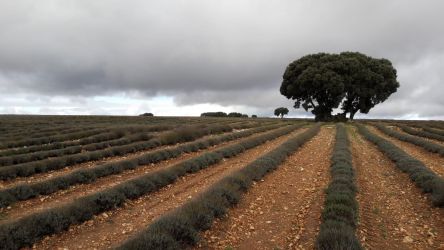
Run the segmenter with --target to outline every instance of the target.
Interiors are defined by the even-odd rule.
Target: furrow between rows
[[[172,184],[157,191],[157,192],[145,195],[135,200],[128,202],[123,206],[114,210],[103,213],[80,225],[72,227],[68,232],[55,235],[45,239],[34,246],[39,249],[50,249],[56,247],[62,248],[67,246],[71,249],[93,248],[104,249],[110,248],[127,239],[145,227],[158,217],[175,208],[194,197],[225,176],[240,168],[260,156],[272,150],[288,138],[297,134],[301,133],[301,129],[288,135],[283,136],[256,147],[248,150],[234,157],[226,159],[209,168],[184,176]],[[133,218],[140,218],[136,220]]]
[[[439,154],[432,153],[419,146],[406,142],[400,140],[387,135],[383,133],[377,129],[372,127],[367,127],[371,132],[381,137],[397,146],[409,154],[422,162],[429,168],[438,175],[444,178],[444,158],[438,155]]]
[[[91,219],[95,215],[114,209],[123,205],[125,201],[135,199],[142,196],[156,191],[172,183],[188,174],[198,172],[203,169],[213,166],[227,158],[233,157],[247,150],[258,146],[272,139],[286,134],[300,127],[299,125],[285,127],[247,140],[242,141],[237,144],[225,147],[219,150],[213,151],[155,172],[143,175],[107,189],[80,198],[70,203],[30,215],[13,221],[9,221],[0,225],[0,244],[8,248],[15,249],[30,245],[41,239],[45,236],[66,230],[72,225],[78,224]]]
[[[320,216],[323,206],[324,188],[328,185],[329,175],[328,170],[334,137],[334,129],[329,126],[323,126],[318,134],[285,160],[278,169],[254,184],[248,192],[244,194],[241,201],[222,218],[216,220],[211,228],[202,234],[202,240],[195,248],[200,249],[224,249],[228,248],[239,249],[291,249],[298,248],[312,249],[314,245],[314,239],[317,234],[320,222]]]
[[[431,206],[427,196],[422,193],[409,178],[409,177],[397,168],[393,162],[374,145],[365,139],[352,127],[351,143],[353,158],[353,164],[356,169],[356,178],[359,191],[357,198],[359,205],[359,224],[357,230],[358,237],[365,248],[370,249],[437,249],[444,244],[444,213],[441,208]]]
[[[12,219],[25,216],[28,214],[54,207],[59,206],[76,198],[80,197],[112,187],[141,175],[148,174],[173,165],[193,158],[205,154],[205,153],[218,150],[228,146],[237,144],[242,141],[252,137],[267,133],[266,132],[251,134],[245,132],[246,138],[242,137],[233,141],[223,142],[208,149],[202,150],[195,152],[186,153],[175,158],[173,158],[157,163],[153,163],[140,166],[134,169],[129,169],[119,173],[112,174],[84,184],[74,185],[64,190],[59,191],[53,194],[44,196],[42,195],[32,199],[16,203],[16,204],[8,209],[4,209],[3,215],[3,219]]]

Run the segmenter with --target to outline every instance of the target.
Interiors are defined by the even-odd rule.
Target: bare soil
[[[202,234],[202,241],[196,249],[313,249],[314,241],[318,232],[324,199],[324,188],[328,186],[330,160],[334,138],[334,127],[328,127],[324,126],[318,135],[304,145],[292,155],[275,171],[253,186],[242,198],[241,202],[227,214],[225,218],[216,221],[211,229]]]
[[[36,244],[33,248],[42,249],[56,249],[60,248],[75,249],[108,249],[120,243],[144,228],[155,219],[169,211],[181,205],[185,202],[203,191],[226,175],[242,167],[278,146],[290,137],[302,132],[305,129],[300,129],[295,132],[268,142],[253,149],[247,151],[236,157],[226,159],[221,163],[182,178],[175,183],[164,188],[156,192],[126,203],[123,207],[96,216],[91,220],[79,225],[73,226],[66,232],[47,237],[42,241]]]
[[[359,190],[357,198],[359,203],[359,225],[357,229],[358,238],[366,249],[444,249],[444,212],[442,208],[433,208],[431,202],[427,196],[421,193],[420,189],[416,187],[407,174],[403,173],[382,153],[372,144],[359,135],[355,128],[349,128],[353,158],[353,163],[356,173],[356,179]],[[376,129],[371,129],[373,133]]]

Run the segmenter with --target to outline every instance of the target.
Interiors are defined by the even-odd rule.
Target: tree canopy
[[[202,113],[201,116],[202,117],[226,117],[228,116],[227,113],[223,112],[204,112],[206,113]]]
[[[232,112],[228,114],[224,112],[206,112],[201,114],[201,117],[237,117],[248,118],[248,116],[247,114],[243,114],[238,112]]]
[[[244,115],[242,113],[236,112],[232,112],[228,114],[228,117],[241,117]]]
[[[283,116],[288,114],[289,110],[287,108],[283,107],[278,107],[280,108],[276,108],[274,112],[275,117],[276,116],[281,116],[279,117],[283,118]]]
[[[288,65],[283,76],[283,80],[280,90],[281,94],[285,96],[289,99],[295,100],[295,108],[303,107],[307,111],[311,110],[317,121],[327,121],[333,119],[332,113],[334,109],[340,107],[344,113],[338,115],[345,118],[348,112],[351,120],[358,111],[366,114],[377,104],[385,101],[391,94],[395,92],[399,86],[396,69],[394,69],[391,62],[386,59],[376,59],[357,52],[345,52],[338,54],[332,54],[322,53],[307,55],[293,62]]]

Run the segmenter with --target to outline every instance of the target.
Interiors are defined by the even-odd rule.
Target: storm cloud
[[[441,68],[444,63],[443,1],[400,1],[289,1],[244,0],[236,1],[191,0],[183,1],[129,1],[105,0],[85,1],[81,0],[63,1],[52,0],[32,1],[17,0],[0,2],[0,112],[23,112],[29,106],[35,106],[36,99],[49,98],[49,102],[37,102],[40,107],[35,113],[50,112],[59,100],[67,100],[74,109],[86,109],[95,97],[122,95],[140,100],[164,96],[172,98],[172,105],[185,106],[208,104],[259,113],[266,115],[277,105],[292,106],[291,102],[279,94],[279,88],[285,67],[292,61],[306,54],[322,52],[360,51],[374,57],[390,59],[397,70],[401,88],[385,102],[370,112],[370,117],[393,118],[419,118],[444,119],[444,72]],[[122,110],[110,110],[100,107],[91,113],[116,114]],[[302,111],[295,111],[292,115],[304,115]]]

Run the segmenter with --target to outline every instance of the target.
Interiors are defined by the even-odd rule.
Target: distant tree
[[[251,118],[257,118],[257,115],[252,115]]]
[[[226,117],[228,116],[227,113],[223,112],[204,112],[206,113],[202,113],[201,116],[202,117]]]
[[[339,54],[332,54],[322,53],[307,55],[289,64],[283,76],[283,80],[280,90],[281,94],[285,96],[289,99],[295,100],[295,108],[303,107],[306,111],[310,110],[315,116],[315,120],[322,121],[326,121],[336,119],[344,119],[349,112],[351,121],[357,112],[368,113],[375,105],[385,101],[391,94],[395,92],[399,86],[397,79],[397,73],[388,59],[376,59],[357,52],[344,52]],[[339,107],[340,104],[344,114],[334,118],[331,113],[334,109]]]
[[[150,117],[155,116],[151,113],[144,113],[139,115],[140,116],[145,116]]]
[[[278,107],[280,108],[275,109],[274,114],[276,116],[281,116],[279,117],[283,118],[283,116],[288,114],[289,110],[287,108],[283,107]]]
[[[228,117],[242,117],[242,114],[237,112],[232,112],[228,114]]]
[[[240,117],[244,118],[248,118],[249,117],[248,114],[242,114],[242,116]]]

